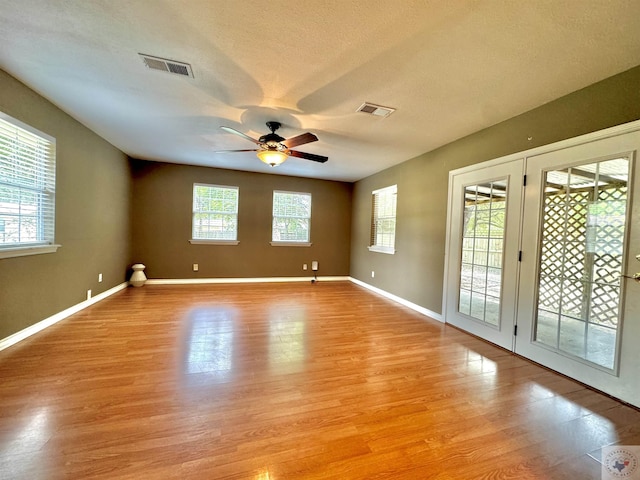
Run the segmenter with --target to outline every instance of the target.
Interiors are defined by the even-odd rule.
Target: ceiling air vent
[[[139,54],[143,60],[146,66],[150,69],[157,70],[193,78],[193,73],[190,65],[186,63],[151,56],[143,54]]]
[[[361,112],[373,115],[375,116],[386,117],[395,111],[395,109],[365,102],[357,110],[357,112]]]

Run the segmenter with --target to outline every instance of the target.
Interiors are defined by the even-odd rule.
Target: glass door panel
[[[500,322],[500,299],[502,280],[502,267],[507,191],[506,179],[479,184],[464,187],[464,217],[462,231],[460,286],[458,311],[493,326],[498,327]]]
[[[447,287],[445,291],[445,321],[507,349],[513,349],[513,339],[517,285],[519,230],[519,217],[521,208],[523,164],[522,160],[482,168],[476,171],[456,173],[450,179],[450,209],[448,223]]]
[[[583,359],[609,369],[614,369],[620,310],[623,249],[627,211],[627,194],[630,162],[628,157],[622,157],[544,172],[542,221],[540,234],[541,240],[539,257],[535,341],[560,352]]]

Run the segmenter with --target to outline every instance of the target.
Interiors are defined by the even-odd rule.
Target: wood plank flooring
[[[443,479],[600,479],[600,448],[611,444],[640,445],[640,412],[581,385],[448,326],[433,321],[348,282],[320,282],[316,284],[277,284],[150,286],[123,291],[0,353],[0,478],[5,479]]]

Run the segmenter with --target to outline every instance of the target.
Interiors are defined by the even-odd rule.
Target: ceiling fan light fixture
[[[257,152],[257,157],[264,163],[272,167],[278,166],[284,162],[288,157],[287,153],[283,151],[275,150],[269,150],[265,149]]]

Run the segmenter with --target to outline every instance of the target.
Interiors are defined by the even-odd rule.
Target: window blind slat
[[[395,185],[372,192],[372,211],[370,237],[370,247],[380,247],[384,249],[392,250],[395,246],[396,213],[397,203],[397,185]]]
[[[55,139],[39,132],[0,112],[0,249],[49,244],[54,244],[55,220]]]

